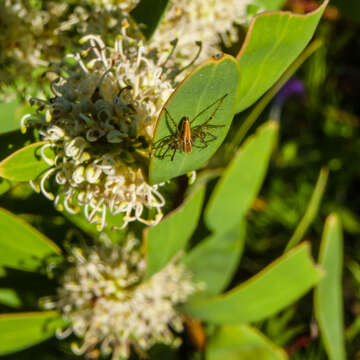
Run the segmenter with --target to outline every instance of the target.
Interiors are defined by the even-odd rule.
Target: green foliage
[[[0,209],[0,224],[1,228],[0,243],[0,265],[22,270],[33,271],[37,271],[44,263],[47,258],[52,256],[58,257],[62,251],[50,240],[19,218],[10,213],[4,209]]]
[[[6,314],[0,315],[0,331],[2,340],[0,344],[0,355],[3,355],[15,352],[26,348],[50,338],[54,333],[56,329],[63,324],[63,320],[59,316],[58,312],[49,311],[49,312]]]
[[[240,85],[240,95],[237,107],[237,112],[240,112],[252,105],[256,101],[279,79],[282,74],[303,50],[309,42],[328,3],[328,0],[326,0],[317,10],[304,16],[292,14],[287,12],[277,12],[257,15],[252,21],[245,40],[237,57],[242,73],[242,79]]]
[[[141,0],[134,10],[131,13],[131,15],[134,19],[142,28],[142,32],[149,41],[159,24],[171,0],[158,0],[155,2],[151,0]]]
[[[150,227],[145,230],[144,235],[145,244],[147,252],[147,279],[155,273],[163,268],[179,251],[184,250],[189,240],[197,225],[203,202],[205,187],[201,186],[194,191],[194,192],[181,207],[172,212],[155,227]]]
[[[166,140],[175,132],[174,126],[164,110],[159,117],[154,135],[155,153],[150,162],[149,178],[151,183],[156,184],[173,178],[199,168],[212,156],[223,141],[230,127],[234,113],[234,107],[237,99],[239,75],[238,65],[235,59],[228,55],[224,55],[219,59],[212,58],[201,65],[180,85],[165,106],[171,116],[179,127],[181,119],[185,116],[189,117],[190,121],[198,114],[204,111],[191,126],[201,125],[209,118],[216,108],[217,102],[226,95],[225,99],[220,105],[209,125],[220,125],[224,127],[206,130],[217,138],[209,141],[207,147],[201,148],[194,147],[190,155],[177,150],[173,160],[171,158],[174,150],[170,149],[164,158],[160,156],[167,148]],[[199,139],[195,139],[195,146],[205,146]],[[210,105],[214,105],[207,110]]]
[[[187,268],[190,269],[194,277],[194,281],[204,283],[205,287],[201,294],[202,295],[210,296],[217,295],[227,287],[236,269],[243,251],[246,232],[246,226],[245,221],[243,221],[228,232],[222,232],[213,234],[203,240],[184,257],[183,261]]]
[[[286,352],[274,344],[255,328],[247,325],[225,325],[218,328],[213,336],[210,337],[206,353],[206,360],[254,360],[258,359],[265,360],[284,360],[288,359]]]
[[[27,181],[36,179],[40,175],[48,169],[50,168],[50,165],[43,160],[40,154],[40,150],[42,146],[46,144],[44,141],[31,144],[19,150],[12,154],[1,162],[0,163],[0,176],[7,179],[11,180],[20,181]],[[46,148],[45,151],[46,156],[50,158],[54,156],[53,152],[50,148]]]
[[[344,337],[344,323],[343,306],[342,283],[343,247],[343,242],[341,224],[336,214],[331,214],[327,219],[325,224],[319,257],[319,262],[322,266],[325,272],[325,276],[319,283],[315,289],[314,300],[315,315],[319,325],[323,342],[330,360],[344,360],[347,358],[345,350]]]
[[[259,191],[267,169],[271,154],[275,144],[278,129],[278,125],[274,122],[270,122],[265,125],[251,138],[240,148],[233,160],[227,168],[217,185],[210,199],[205,212],[205,220],[208,226],[216,232],[221,232],[226,231],[231,228],[242,219],[253,202],[256,196]]]
[[[309,254],[309,246],[305,244],[299,246],[276,260],[261,272],[246,282],[234,288],[225,294],[206,299],[195,299],[184,305],[184,311],[189,314],[202,320],[218,324],[237,324],[241,323],[261,320],[279,311],[292,303],[320,281],[322,273],[313,263]]]

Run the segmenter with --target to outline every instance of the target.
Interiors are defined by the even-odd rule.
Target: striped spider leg
[[[226,94],[201,111],[190,121],[189,117],[185,116],[181,118],[181,119],[178,125],[166,108],[165,109],[167,125],[171,133],[171,134],[159,140],[154,147],[156,156],[164,160],[169,151],[172,151],[171,157],[171,161],[173,161],[177,150],[189,154],[192,152],[193,147],[203,149],[208,146],[208,142],[216,140],[218,138],[210,132],[213,129],[224,127],[224,125],[217,125],[209,124],[213,118],[228,94]],[[207,119],[202,123],[192,127],[193,122],[202,115],[214,105],[216,105],[215,109]],[[200,146],[195,144],[195,139],[199,139],[203,146]],[[168,120],[169,118],[174,129],[173,130]]]

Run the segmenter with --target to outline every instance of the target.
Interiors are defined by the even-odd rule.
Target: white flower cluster
[[[53,167],[41,177],[40,187],[45,196],[54,199],[53,195],[46,189],[48,178],[53,175],[60,188],[54,202],[59,205],[61,201],[67,211],[74,213],[78,211],[78,205],[84,206],[85,214],[89,221],[104,226],[107,211],[114,215],[124,213],[124,227],[131,221],[138,220],[149,225],[156,225],[162,217],[161,208],[164,204],[164,199],[158,191],[158,185],[150,186],[146,181],[142,170],[147,167],[150,154],[150,144],[155,123],[163,105],[174,89],[175,81],[168,77],[169,69],[164,67],[166,54],[161,58],[149,55],[141,40],[127,35],[129,24],[124,20],[120,36],[116,39],[114,48],[108,48],[100,38],[92,35],[84,37],[82,42],[89,42],[89,47],[81,54],[69,55],[57,72],[58,77],[52,83],[53,98],[46,100],[32,99],[39,107],[39,111],[25,116],[22,122],[23,130],[28,126],[36,126],[44,140],[50,141],[42,149],[43,158]],[[143,207],[156,210],[155,218],[149,220],[143,217]],[[55,160],[49,159],[45,151],[48,146],[55,150]]]
[[[178,56],[182,57],[185,62],[192,57],[196,49],[196,41],[201,41],[203,45],[201,59],[205,59],[219,52],[220,34],[226,43],[232,43],[238,40],[236,24],[242,24],[248,22],[247,7],[255,1],[253,0],[172,0],[168,9],[161,23],[153,37],[152,44],[159,48],[163,48],[167,47],[170,41],[176,38],[179,39],[179,49]]]
[[[72,347],[74,352],[79,355],[86,353],[89,357],[94,358],[101,354],[106,355],[112,354],[112,359],[116,360],[120,357],[128,358],[132,347],[140,353],[144,353],[155,343],[163,343],[175,346],[179,344],[172,330],[178,332],[183,329],[182,318],[175,308],[176,305],[184,303],[189,296],[201,288],[192,282],[191,275],[184,266],[174,259],[167,266],[147,280],[143,280],[146,270],[146,262],[137,240],[131,238],[121,247],[100,245],[82,250],[78,248],[73,248],[69,260],[72,266],[66,271],[62,280],[62,286],[58,291],[57,302],[48,302],[47,307],[57,309],[63,313],[64,317],[71,325],[63,332],[57,332],[60,339],[73,333],[82,339],[80,346],[74,342]]]

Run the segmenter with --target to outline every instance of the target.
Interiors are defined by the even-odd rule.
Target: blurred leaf
[[[13,185],[14,184],[10,181],[9,180],[0,178],[0,195],[1,195],[7,192]]]
[[[302,296],[321,279],[322,273],[314,264],[310,256],[310,249],[308,244],[303,244],[292,250],[279,258],[259,273],[247,281],[234,288],[225,294],[206,299],[194,299],[183,306],[184,311],[194,317],[206,321],[218,324],[228,323],[229,324],[234,324],[261,320],[281,310],[291,304]]]
[[[0,315],[0,332],[1,336],[0,349],[0,355],[9,354],[24,349],[41,342],[49,338],[54,334],[56,329],[62,326],[64,322],[60,317],[59,313],[52,311],[47,312],[40,312],[11,314],[4,314]]]
[[[6,133],[0,134],[0,159],[3,159],[25,146],[30,144],[33,140],[33,136],[30,131],[25,134],[23,134],[18,130],[15,131],[8,132]]]
[[[244,220],[227,233],[214,234],[202,241],[184,257],[183,261],[187,268],[192,272],[194,282],[202,282],[206,285],[204,290],[201,295],[213,296],[218,294],[227,287],[236,269],[243,251],[246,228],[246,224]]]
[[[155,0],[157,1],[149,0],[141,0],[134,10],[131,11],[131,15],[137,23],[141,26],[141,30],[144,36],[149,40],[152,36],[156,29],[159,25],[162,18],[171,0]]]
[[[331,214],[326,221],[322,238],[319,256],[319,262],[325,270],[325,276],[319,283],[315,289],[314,298],[315,315],[320,329],[323,342],[330,360],[345,360],[346,358],[344,339],[344,325],[343,306],[342,283],[343,247],[343,241],[341,225],[337,214]]]
[[[147,252],[147,272],[146,277],[149,278],[158,271],[162,269],[179,251],[185,248],[193,232],[197,226],[203,202],[205,190],[205,186],[200,186],[185,200],[184,204],[168,215],[155,227],[149,227],[145,229],[144,234],[145,244]]]
[[[289,241],[286,247],[285,251],[288,251],[299,243],[314,220],[317,214],[325,189],[328,177],[328,171],[326,168],[322,168],[320,172],[319,176],[309,203],[309,204],[303,217],[299,223],[293,235]]]
[[[212,139],[208,134],[205,139],[208,144],[206,148],[199,148],[203,145],[199,138],[195,139],[192,151],[190,154],[177,150],[172,162],[171,158],[174,150],[170,148],[163,160],[161,156],[167,149],[167,141],[176,130],[167,114],[163,110],[158,119],[154,137],[155,148],[155,153],[150,162],[149,178],[151,183],[156,184],[200,168],[214,153],[223,141],[229,129],[234,113],[234,108],[237,98],[239,78],[239,67],[237,61],[229,55],[224,55],[219,58],[211,58],[198,67],[175,91],[165,106],[168,111],[178,126],[185,115],[191,120],[198,114],[204,111],[191,126],[197,126],[203,124],[220,105],[209,125],[219,125],[224,127],[203,130],[212,134],[217,139]],[[222,103],[219,100],[226,95]]]
[[[21,181],[27,181],[32,180],[36,178],[45,171],[51,167],[50,165],[45,162],[42,158],[40,154],[40,149],[46,142],[44,141],[31,144],[17,151],[2,161],[0,163],[0,176],[10,180]],[[54,157],[53,156],[53,152],[50,148],[46,148],[45,151],[46,155],[50,158]]]
[[[1,116],[0,127],[0,134],[15,130],[15,129],[19,128],[19,124],[16,122],[15,118],[15,114],[16,110],[19,106],[19,102],[16,100],[12,100],[14,101],[4,103],[0,103],[0,112]]]
[[[52,256],[58,256],[61,254],[61,250],[50,240],[42,234],[22,220],[4,209],[0,209],[0,226],[1,230],[0,239],[0,265],[22,270],[33,271],[37,271],[47,257]]]
[[[282,74],[303,50],[311,39],[322,15],[329,1],[325,0],[321,6],[316,10],[306,15],[299,15],[281,11],[256,15],[253,19],[242,47],[237,57],[242,73],[242,77],[240,85],[240,95],[237,107],[237,112],[241,112],[250,106],[260,98],[279,78]]]
[[[254,4],[261,6],[264,11],[272,11],[280,9],[283,7],[286,1],[287,0],[254,0]]]
[[[255,199],[259,191],[265,175],[278,132],[278,125],[274,122],[268,122],[259,129],[254,136],[250,137],[242,147],[238,151],[236,155],[223,174],[211,196],[205,211],[205,220],[208,226],[216,232],[223,232],[235,226],[243,217]]]
[[[214,335],[209,340],[206,352],[206,360],[284,360],[288,359],[286,352],[282,349],[278,347],[267,338],[257,329],[247,325],[225,325],[218,328]]]
[[[13,308],[19,308],[22,304],[22,302],[16,291],[10,288],[0,288],[0,304]]]

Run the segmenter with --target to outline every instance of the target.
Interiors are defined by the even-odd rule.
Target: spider
[[[155,156],[164,159],[169,151],[172,150],[171,161],[173,161],[177,150],[189,154],[192,152],[193,146],[202,149],[207,147],[209,142],[217,139],[217,137],[208,130],[224,127],[224,125],[213,125],[209,123],[213,118],[224,100],[228,94],[226,94],[201,111],[190,121],[189,117],[183,116],[178,125],[166,108],[165,109],[167,125],[171,133],[171,134],[161,139],[154,144]],[[216,104],[215,109],[207,119],[201,124],[195,126],[191,126],[197,118],[198,118]],[[195,139],[199,139],[203,146],[194,145]],[[169,117],[175,130],[172,129],[168,121]],[[207,135],[211,139],[206,139]]]

